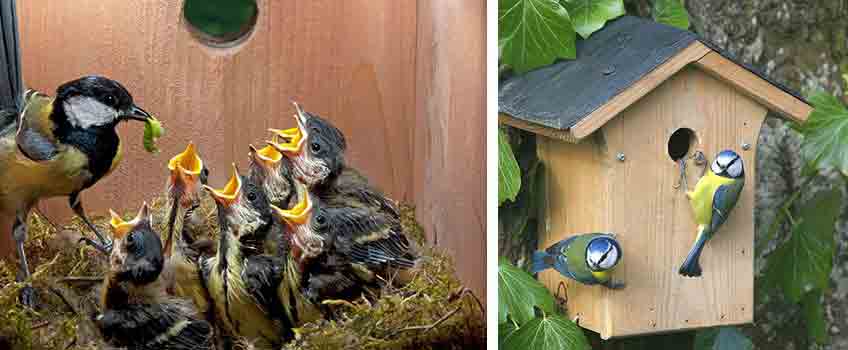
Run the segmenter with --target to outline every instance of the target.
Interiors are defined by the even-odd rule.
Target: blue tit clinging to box
[[[538,251],[533,254],[531,270],[534,274],[549,268],[553,268],[564,276],[584,284],[590,285],[599,284],[614,289],[624,288],[624,282],[614,282],[611,277],[611,272],[617,265],[623,257],[621,246],[612,234],[604,233],[590,233],[573,236],[554,244],[543,251]]]
[[[706,174],[700,178],[693,191],[687,192],[687,196],[690,200],[695,216],[695,221],[698,225],[696,240],[685,261],[679,269],[679,273],[684,276],[691,277],[701,276],[702,270],[699,264],[699,258],[705,245],[713,236],[725,221],[737,202],[744,185],[744,168],[742,158],[735,152],[731,150],[724,150],[717,155]]]

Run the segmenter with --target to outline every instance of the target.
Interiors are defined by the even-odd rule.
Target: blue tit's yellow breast
[[[695,217],[695,222],[699,225],[708,225],[712,219],[712,206],[715,193],[720,186],[733,183],[733,179],[719,176],[708,169],[706,174],[698,182],[693,190],[688,193]]]
[[[604,282],[609,281],[611,276],[610,271],[591,271],[592,274],[595,279],[601,282]]]

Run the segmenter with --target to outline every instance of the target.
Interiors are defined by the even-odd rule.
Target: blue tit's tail
[[[708,232],[706,232],[707,228],[701,229],[698,235],[695,243],[691,249],[686,259],[679,270],[679,274],[688,277],[698,277],[702,275],[702,270],[699,261],[700,256],[705,245],[709,238]]]
[[[544,251],[535,251],[532,258],[531,270],[531,274],[535,274],[547,269],[553,267],[553,263],[554,259],[550,254]]]

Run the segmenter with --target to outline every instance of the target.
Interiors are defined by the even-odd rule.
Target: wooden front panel
[[[766,112],[765,108],[722,82],[694,68],[686,68],[615,118],[602,129],[607,143],[609,160],[619,152],[626,153],[625,162],[610,161],[611,226],[619,236],[626,257],[614,276],[628,282],[627,290],[609,294],[610,330],[604,336],[623,336],[722,325],[748,323],[753,321],[753,267],[755,159],[757,137]],[[678,165],[670,159],[667,150],[669,136],[679,128],[689,128],[695,131],[696,140],[690,151],[702,150],[710,163],[719,151],[732,148],[743,157],[746,171],[746,184],[738,203],[728,220],[706,247],[700,260],[704,272],[701,278],[685,278],[677,272],[694,241],[696,230],[691,206],[682,189],[673,188],[679,174]],[[689,189],[693,188],[701,172],[689,161],[687,171]],[[741,150],[744,143],[752,144],[751,150]]]
[[[84,203],[91,214],[104,214],[106,209],[136,210],[141,202],[161,193],[166,183],[166,161],[193,139],[212,171],[211,184],[220,186],[227,180],[231,161],[245,167],[248,143],[261,144],[268,136],[267,127],[292,127],[290,98],[299,101],[308,109],[328,117],[348,136],[348,161],[360,169],[393,198],[416,205],[418,218],[440,246],[455,254],[460,276],[480,295],[484,295],[485,239],[484,192],[485,96],[485,1],[476,0],[459,2],[371,0],[337,1],[284,1],[258,0],[258,23],[248,39],[232,48],[211,48],[190,35],[181,16],[182,0],[124,1],[74,1],[18,0],[25,84],[50,93],[62,82],[87,74],[103,74],[125,83],[140,106],[157,115],[167,128],[158,156],[145,153],[141,146],[142,125],[135,123],[120,126],[126,157],[116,172],[83,194]],[[57,218],[71,216],[64,198],[41,204],[47,214]],[[7,229],[1,229],[0,251],[8,238]]]
[[[577,145],[550,138],[541,137],[537,138],[539,159],[546,165],[545,187],[547,193],[543,218],[539,230],[539,249],[544,249],[575,234],[610,231],[611,227],[609,205],[612,193],[609,192],[609,166],[606,151],[592,136]],[[602,288],[582,285],[564,277],[554,270],[547,270],[539,273],[539,278],[553,293],[557,293],[561,281],[567,285],[568,308],[572,317],[580,315],[580,326],[600,332],[608,327],[607,293],[612,292]]]

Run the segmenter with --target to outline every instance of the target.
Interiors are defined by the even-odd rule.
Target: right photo
[[[498,343],[500,349],[628,350],[633,349],[848,349],[848,228],[845,209],[848,162],[848,2],[823,0],[726,1],[722,0],[498,0]]]

